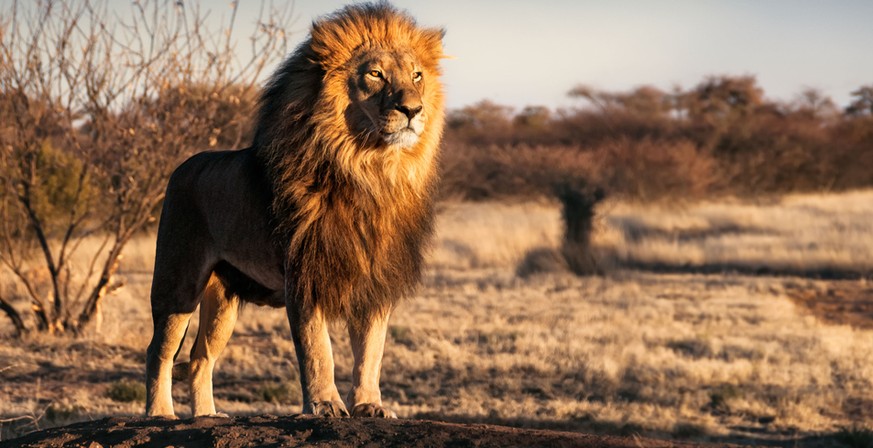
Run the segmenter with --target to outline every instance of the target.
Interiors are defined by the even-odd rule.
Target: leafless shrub
[[[83,0],[34,2],[12,2],[0,16],[0,184],[0,262],[21,287],[35,317],[37,330],[53,333],[81,332],[99,313],[104,297],[123,283],[116,276],[123,248],[133,235],[154,220],[170,171],[184,158],[197,151],[221,145],[234,146],[245,144],[260,71],[286,52],[288,13],[264,9],[255,31],[249,38],[251,58],[242,59],[234,32],[238,2],[232,2],[229,21],[213,26],[195,3],[154,0],[134,1],[125,13],[114,9],[106,2]],[[20,334],[27,330],[26,323],[9,298],[0,296],[0,309],[8,315]],[[98,237],[97,249],[85,252],[81,243]]]

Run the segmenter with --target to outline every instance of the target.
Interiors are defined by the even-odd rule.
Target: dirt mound
[[[459,424],[417,420],[350,419],[329,419],[299,416],[265,416],[171,420],[132,418],[108,418],[35,432],[20,438],[0,443],[1,447],[56,447],[63,446],[92,448],[105,447],[292,447],[305,446],[356,447],[510,447],[514,446],[603,447],[645,447],[694,446],[689,444],[638,438],[624,438],[516,428],[479,424]]]

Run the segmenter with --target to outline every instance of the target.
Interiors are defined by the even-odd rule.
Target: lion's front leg
[[[327,322],[321,310],[317,308],[310,311],[304,311],[289,303],[287,310],[299,366],[303,398],[303,413],[329,417],[347,417],[349,414],[337,390],[334,379],[334,366]]]
[[[383,353],[390,314],[389,312],[382,315],[375,314],[371,319],[364,321],[350,320],[348,325],[351,343],[354,356],[353,385],[348,397],[348,402],[352,407],[352,417],[370,417],[397,418],[394,412],[382,406],[379,384]]]

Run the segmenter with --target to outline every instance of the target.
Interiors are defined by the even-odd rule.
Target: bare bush
[[[693,142],[682,139],[676,141],[645,139],[616,138],[601,143],[588,150],[570,146],[523,146],[500,145],[480,146],[450,143],[445,146],[443,158],[443,196],[472,200],[510,198],[553,197],[557,187],[567,183],[600,187],[610,194],[620,195],[632,200],[649,201],[662,200],[670,198],[699,199],[712,192],[719,180],[716,162],[710,154],[698,148]]]
[[[442,196],[470,200],[480,200],[511,197],[520,198],[543,197],[552,195],[557,185],[572,180],[583,182],[591,178],[595,164],[591,152],[584,152],[572,147],[553,146],[503,145],[480,146],[448,142],[444,147],[442,161]]]
[[[170,172],[180,161],[194,152],[219,145],[238,146],[247,142],[257,83],[262,70],[287,52],[288,11],[264,11],[249,39],[251,57],[243,58],[237,47],[239,38],[234,32],[238,4],[232,1],[229,21],[214,26],[196,4],[156,0],[134,1],[127,11],[116,10],[107,2],[84,0],[46,1],[13,3],[0,14],[0,184],[0,262],[12,275],[36,319],[36,329],[50,333],[81,332],[99,313],[102,301],[112,291],[122,286],[116,275],[125,243],[154,219]],[[21,334],[28,329],[12,298],[0,294],[0,306]],[[83,241],[97,239],[96,249],[83,250]]]
[[[513,115],[513,109],[485,101],[464,108],[450,115],[444,162],[447,179],[445,190],[450,196],[476,199],[537,196],[549,190],[550,179],[565,179],[568,173],[633,200],[691,199],[724,194],[744,196],[801,191],[843,190],[873,186],[873,89],[867,85],[852,92],[853,102],[842,114],[830,98],[813,89],[804,89],[794,101],[787,103],[768,100],[753,76],[724,76],[710,76],[691,89],[674,88],[668,92],[646,85],[623,92],[608,92],[581,85],[572,89],[568,95],[579,100],[578,107],[553,111],[540,107],[528,107]]]
[[[592,180],[612,193],[620,194],[631,200],[636,200],[644,202],[682,198],[686,200],[700,199],[707,195],[718,180],[715,162],[709,154],[696,146],[693,142],[686,140],[675,141],[644,139],[634,141],[627,138],[619,138],[604,143],[593,150]]]

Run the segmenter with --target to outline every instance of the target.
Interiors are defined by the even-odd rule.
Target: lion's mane
[[[267,85],[261,100],[255,143],[256,152],[264,164],[273,190],[272,215],[280,250],[284,250],[287,297],[305,307],[318,306],[327,317],[365,318],[373,312],[388,312],[400,298],[410,293],[421,276],[423,246],[432,232],[437,151],[444,120],[443,92],[438,80],[443,30],[419,28],[411,17],[385,3],[349,6],[312,24],[312,35],[289,56]],[[348,81],[355,72],[347,63],[358,52],[405,47],[413,52],[430,77],[422,100],[429,119],[415,147],[402,150],[385,150],[363,136],[350,133],[346,111],[349,106]]]

